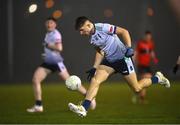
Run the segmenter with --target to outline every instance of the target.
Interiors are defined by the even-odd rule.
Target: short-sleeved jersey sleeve
[[[46,33],[45,40],[46,43],[61,43],[62,42],[62,38],[60,32],[56,30],[54,30],[54,31]]]
[[[112,35],[113,34],[117,33],[116,32],[116,26],[106,23],[97,23],[96,26],[97,29],[102,30],[102,31]]]
[[[62,41],[62,37],[60,32],[55,32],[54,36],[55,38],[55,43],[61,43]]]

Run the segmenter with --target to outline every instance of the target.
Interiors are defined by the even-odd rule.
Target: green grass
[[[26,124],[31,123],[43,123],[70,124],[79,123],[83,124],[94,123],[102,123],[100,124],[111,123],[113,124],[118,123],[150,123],[158,124],[160,123],[164,124],[169,123],[180,123],[180,83],[176,85],[174,81],[171,88],[167,89],[159,85],[154,85],[148,89],[148,94],[147,96],[149,103],[144,105],[140,104],[132,104],[131,99],[133,93],[126,84],[120,84],[106,83],[101,86],[97,98],[97,109],[93,111],[89,110],[87,117],[83,118],[78,117],[77,115],[69,111],[67,105],[70,102],[77,103],[84,98],[76,92],[67,90],[64,85],[60,84],[43,84],[43,100],[45,112],[41,113],[37,113],[33,114],[26,112],[26,108],[32,106],[34,102],[33,97],[32,88],[31,84],[5,85],[0,85],[0,124],[7,123],[22,123]]]

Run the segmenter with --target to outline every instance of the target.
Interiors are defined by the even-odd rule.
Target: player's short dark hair
[[[53,17],[49,17],[45,20],[47,21],[51,20],[55,22],[56,24],[57,22],[57,20]]]
[[[78,30],[82,27],[87,20],[89,20],[90,22],[90,19],[84,16],[79,16],[81,17],[76,18],[75,25],[75,29]],[[91,21],[91,22],[92,22],[93,21]]]
[[[152,34],[150,30],[146,30],[145,33],[145,35]]]

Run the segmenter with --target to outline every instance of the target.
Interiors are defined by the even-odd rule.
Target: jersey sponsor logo
[[[94,39],[92,39],[93,41],[97,41],[102,38],[100,34],[98,34],[94,36]],[[95,40],[94,40],[95,39]]]
[[[96,36],[95,35],[95,40],[98,41],[100,39]]]

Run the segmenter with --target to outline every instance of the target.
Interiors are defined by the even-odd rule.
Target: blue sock
[[[39,106],[43,105],[42,104],[42,101],[40,100],[36,100],[35,104]]]
[[[84,100],[84,103],[83,101],[82,105],[86,110],[87,111],[90,106],[91,102],[90,100]]]
[[[157,76],[152,76],[151,79],[152,80],[152,84],[156,84],[160,81],[159,80]]]

